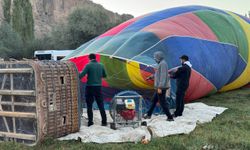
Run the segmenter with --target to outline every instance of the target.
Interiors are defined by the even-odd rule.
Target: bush
[[[12,28],[9,24],[4,22],[0,26],[0,54],[2,58],[6,58],[10,57],[15,58],[21,58],[23,53],[24,53],[23,48],[23,43],[21,38]]]

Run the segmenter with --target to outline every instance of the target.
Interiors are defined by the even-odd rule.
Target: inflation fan
[[[130,91],[125,91],[117,94],[112,100],[110,106],[110,114],[113,120],[113,121],[110,125],[110,126],[112,129],[116,129],[119,127],[137,127],[141,125],[142,119],[142,100],[143,100],[142,96],[137,93],[138,92]]]

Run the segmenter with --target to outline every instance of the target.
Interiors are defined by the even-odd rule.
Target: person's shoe
[[[102,123],[101,126],[107,126],[107,121],[106,123]]]
[[[173,114],[172,115],[173,118],[179,117],[177,115]]]
[[[93,125],[95,124],[92,122],[88,122],[88,127],[92,126]]]
[[[175,120],[172,118],[168,118],[167,121],[171,121],[170,122]]]
[[[151,116],[148,116],[148,114],[144,114],[143,118],[146,119],[151,119]]]
[[[179,115],[173,114],[172,117],[175,118],[183,116],[181,115],[183,114]]]

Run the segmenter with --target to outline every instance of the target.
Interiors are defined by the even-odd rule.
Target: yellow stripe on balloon
[[[140,64],[139,63],[130,61],[131,62],[127,62],[126,66],[128,74],[130,78],[130,79],[134,85],[135,85],[139,88],[146,89],[153,89],[153,87],[148,84],[147,81],[145,81],[141,74],[140,68]]]
[[[228,91],[234,89],[239,88],[245,85],[250,82],[250,24],[248,23],[244,20],[238,16],[230,12],[227,12],[238,21],[245,32],[246,36],[247,36],[248,46],[248,60],[247,65],[244,71],[243,72],[236,80],[229,84],[225,86],[220,90],[221,92]]]

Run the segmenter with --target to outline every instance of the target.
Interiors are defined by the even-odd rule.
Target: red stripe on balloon
[[[138,18],[134,18],[132,19],[131,19],[117,26],[106,32],[98,37],[99,38],[105,37],[108,36],[114,36],[115,35],[130,25],[135,22]]]
[[[187,13],[189,14],[185,14],[169,18],[158,22],[144,28],[143,31],[152,32],[156,34],[160,39],[163,39],[170,36],[191,36],[196,38],[200,38],[214,41],[218,41],[218,39],[211,29],[209,28],[207,24],[206,24],[197,16],[192,13]]]
[[[200,74],[194,70],[192,69],[190,80],[189,88],[188,89],[185,96],[185,102],[189,102],[197,99],[201,97],[203,97],[209,94],[211,91],[215,90],[215,88],[212,84],[211,82],[210,82],[206,79]]]
[[[84,68],[89,62],[88,56],[90,55],[85,55],[83,56],[72,58],[69,60],[74,63],[75,63],[76,66],[80,74],[82,72]],[[108,87],[108,83],[103,79],[102,81],[102,85],[106,87]],[[100,62],[100,58],[101,58],[100,54],[96,54],[96,59],[99,63]],[[87,76],[84,77],[80,80],[84,83],[88,82],[87,81]]]
[[[154,81],[152,80],[147,80],[147,78],[153,74],[154,74],[154,69],[155,68],[144,65],[140,64],[140,71],[141,75],[145,82],[146,81],[148,84],[149,85],[153,87],[154,85]]]
[[[143,16],[141,16],[134,18],[131,19],[117,26],[106,32],[98,37],[99,38],[105,37],[108,36],[113,36],[117,34],[126,28],[130,25],[142,18],[143,18],[148,15],[141,15]],[[147,14],[149,15],[151,14]]]
[[[244,87],[246,88],[250,88],[250,82],[249,84]]]

